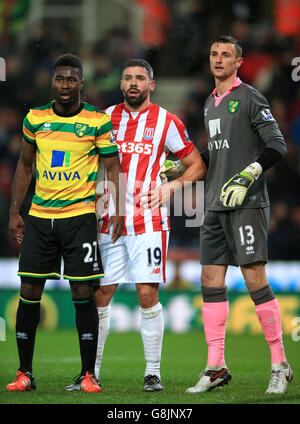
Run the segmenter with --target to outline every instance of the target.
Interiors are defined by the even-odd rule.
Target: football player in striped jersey
[[[99,378],[103,350],[110,326],[110,303],[118,284],[135,283],[141,314],[141,333],[146,363],[144,377],[144,391],[150,392],[163,390],[160,370],[161,354],[164,326],[162,306],[159,300],[159,283],[166,283],[166,263],[170,225],[166,203],[176,190],[180,190],[187,182],[191,183],[203,178],[205,171],[205,165],[197,149],[189,138],[186,128],[179,118],[165,109],[151,102],[150,95],[155,89],[152,66],[143,59],[133,59],[126,63],[122,73],[121,86],[124,102],[107,108],[106,112],[111,118],[118,147],[121,165],[126,183],[125,200],[125,222],[123,234],[114,244],[111,238],[111,232],[106,225],[115,207],[108,194],[106,172],[104,172],[104,180],[99,176],[99,186],[102,195],[108,195],[108,213],[100,211],[98,240],[104,269],[104,277],[95,293],[95,299],[99,315],[99,333],[95,375]],[[160,172],[169,151],[175,154],[186,169],[181,176],[165,184],[161,181]]]

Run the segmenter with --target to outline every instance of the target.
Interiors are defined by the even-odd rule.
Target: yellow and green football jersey
[[[95,197],[96,181],[99,162],[99,156],[110,156],[118,153],[117,145],[112,134],[112,123],[108,115],[90,104],[84,103],[80,111],[75,116],[58,116],[53,109],[53,101],[45,106],[31,109],[24,119],[23,126],[23,135],[27,142],[36,145],[36,186],[29,214],[40,218],[64,218],[89,213],[95,213]]]

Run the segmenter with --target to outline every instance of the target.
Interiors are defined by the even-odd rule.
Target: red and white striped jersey
[[[163,108],[151,103],[147,108],[140,112],[131,112],[126,109],[125,105],[123,103],[106,108],[105,112],[111,116],[116,140],[119,150],[120,160],[126,187],[126,208],[125,225],[123,235],[130,234],[139,234],[147,232],[166,230],[170,228],[169,216],[167,206],[162,206],[159,210],[153,211],[140,206],[140,198],[137,194],[156,188],[162,184],[159,172],[169,151],[174,153],[178,159],[184,158],[194,150],[194,144],[189,139],[187,131],[181,120]],[[100,232],[106,232],[108,217],[113,212],[114,208],[110,199],[109,206],[109,213],[101,218]],[[98,182],[107,190],[107,175],[100,170],[98,174]],[[103,177],[103,186],[101,182]]]

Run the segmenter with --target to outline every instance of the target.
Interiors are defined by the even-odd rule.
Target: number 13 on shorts
[[[246,225],[244,226],[240,226],[239,229],[240,240],[241,246],[247,245],[251,245],[253,244],[255,240],[253,228],[251,225]]]

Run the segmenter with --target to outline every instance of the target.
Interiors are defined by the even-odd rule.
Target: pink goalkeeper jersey
[[[159,172],[169,151],[174,153],[180,159],[185,157],[193,151],[195,145],[190,140],[186,129],[182,122],[176,116],[159,106],[151,103],[147,108],[140,112],[131,112],[126,109],[125,105],[122,103],[108,108],[105,111],[111,118],[119,151],[120,160],[126,186],[126,208],[125,225],[123,235],[168,230],[170,226],[167,206],[163,206],[158,210],[145,209],[140,206],[140,199],[137,195],[148,190],[156,188],[162,184]],[[109,208],[109,214],[102,217],[100,232],[106,232],[108,217],[113,211],[114,208],[110,201]],[[104,179],[104,188],[106,188],[106,173]]]

